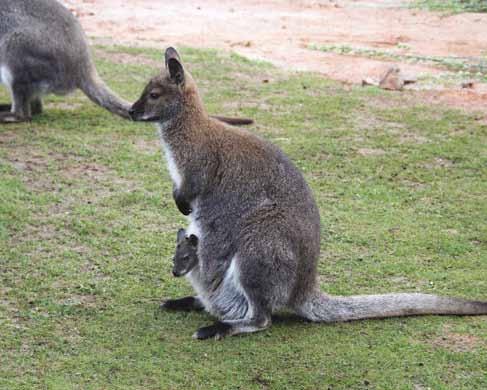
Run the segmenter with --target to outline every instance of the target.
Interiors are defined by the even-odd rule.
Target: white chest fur
[[[182,177],[178,169],[177,164],[171,149],[168,144],[164,140],[163,136],[164,128],[165,124],[158,124],[159,136],[162,148],[163,148],[170,176],[177,190],[180,186],[182,181]]]

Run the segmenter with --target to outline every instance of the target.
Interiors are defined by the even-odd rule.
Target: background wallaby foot
[[[13,123],[29,122],[31,119],[30,117],[20,116],[15,113],[7,112],[0,112],[0,123],[6,124]]]
[[[178,299],[170,299],[165,301],[161,303],[160,308],[163,310],[167,310],[190,311],[200,311],[204,309],[203,305],[199,298],[192,296],[182,298]]]

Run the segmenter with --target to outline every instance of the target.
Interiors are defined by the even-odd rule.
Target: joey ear
[[[186,232],[185,229],[182,228],[178,230],[177,235],[177,241],[178,243],[182,241],[186,236]]]
[[[188,238],[191,245],[194,246],[194,247],[198,245],[198,237],[193,234],[191,234]]]

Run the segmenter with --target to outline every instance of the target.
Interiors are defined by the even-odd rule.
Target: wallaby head
[[[165,65],[160,74],[151,79],[144,89],[142,95],[133,105],[129,112],[133,120],[140,121],[150,121],[164,123],[170,121],[180,115],[188,105],[195,101],[199,101],[197,90],[194,82],[190,74],[184,69],[179,55],[175,49],[171,47],[165,51]]]
[[[179,277],[184,275],[191,271],[198,262],[197,250],[198,244],[198,237],[193,234],[186,236],[186,232],[185,229],[179,229],[177,236],[177,243],[176,252],[174,256],[173,263],[173,276]]]

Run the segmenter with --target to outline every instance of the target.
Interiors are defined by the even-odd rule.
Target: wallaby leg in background
[[[43,112],[43,108],[42,101],[40,98],[36,98],[30,103],[31,108],[31,112],[32,116],[40,114]],[[11,110],[12,106],[11,104],[0,104],[0,115],[2,115],[2,113],[11,114],[9,115],[5,115],[5,117],[12,116]]]
[[[195,296],[190,296],[177,299],[172,299],[164,301],[160,306],[161,309],[168,310],[191,311],[200,311],[204,309],[203,305],[199,298]]]
[[[12,105],[11,112],[0,112],[0,123],[17,123],[21,122],[30,121],[32,116],[31,103],[32,99],[29,86],[24,84],[25,83],[14,82],[11,87],[12,91],[12,99],[13,103]]]
[[[43,111],[43,106],[41,98],[34,98],[31,102],[31,112],[33,116],[36,115],[41,114]]]

